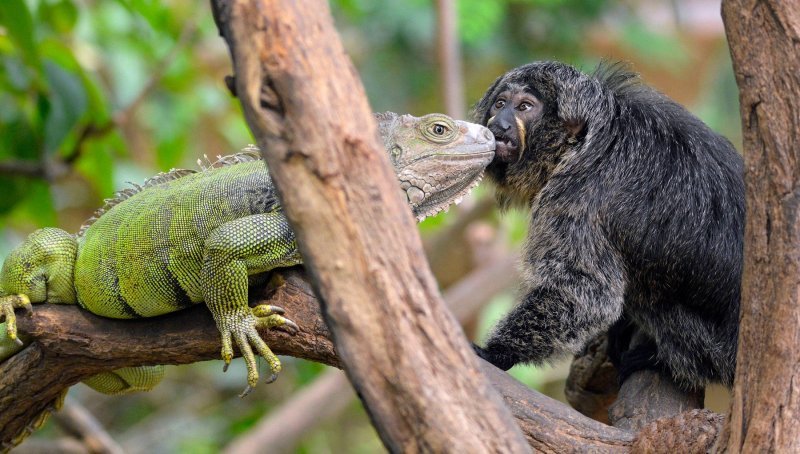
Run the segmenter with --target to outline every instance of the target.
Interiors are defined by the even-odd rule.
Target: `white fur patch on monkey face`
[[[543,103],[534,95],[520,86],[510,86],[509,88],[499,93],[495,98],[490,109],[490,116],[487,125],[495,136],[496,142],[496,158],[504,162],[511,163],[519,161],[523,155],[527,145],[526,140],[527,126],[537,121],[541,118],[543,110]]]

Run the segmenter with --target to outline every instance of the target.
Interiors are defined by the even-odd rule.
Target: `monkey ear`
[[[564,125],[567,130],[572,141],[576,141],[582,139],[585,134],[585,127],[586,125],[584,121],[579,119],[571,119],[565,121]]]

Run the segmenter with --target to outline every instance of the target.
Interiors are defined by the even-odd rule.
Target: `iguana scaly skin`
[[[200,171],[174,170],[151,178],[141,185],[119,192],[74,235],[53,227],[35,231],[5,259],[0,277],[0,313],[7,323],[0,325],[0,361],[22,348],[17,335],[14,308],[31,309],[30,303],[75,304],[95,314],[113,318],[153,317],[204,302],[212,313],[222,338],[222,357],[227,366],[232,359],[234,341],[247,362],[248,382],[245,394],[259,381],[254,351],[268,362],[271,372],[268,382],[276,379],[281,363],[257,333],[257,328],[296,327],[278,307],[263,305],[250,308],[247,299],[249,277],[272,269],[301,263],[293,232],[283,214],[271,179],[256,147],[239,154],[226,157]],[[438,113],[419,118],[388,113],[377,115],[380,134],[415,216],[421,220],[460,200],[478,181],[493,156],[494,138],[483,126],[454,120]],[[88,378],[87,384],[105,393],[117,393],[153,388],[164,373],[160,366],[126,368]]]

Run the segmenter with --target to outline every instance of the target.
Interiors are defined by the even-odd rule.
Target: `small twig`
[[[462,71],[462,61],[458,34],[456,6],[455,0],[437,0],[436,4],[437,14],[437,42],[440,72],[440,85],[444,98],[445,112],[455,118],[462,118],[466,112],[464,97],[464,87]]]
[[[29,440],[23,445],[14,449],[13,454],[36,454],[47,453],[72,454],[89,454],[86,446],[76,439],[69,437],[63,437],[52,440],[40,439],[33,439]]]
[[[118,443],[111,437],[101,424],[88,410],[75,400],[68,397],[62,409],[54,415],[54,419],[59,425],[63,429],[69,434],[78,438],[86,445],[89,451],[93,453],[116,454],[122,454],[125,452]]]
[[[92,138],[98,138],[104,136],[112,131],[118,124],[112,119],[100,124],[90,123],[82,127],[82,128],[71,151],[61,158],[61,162],[67,165],[72,165],[82,153],[85,142]]]
[[[0,174],[5,174],[9,175],[40,179],[46,177],[45,165],[40,161],[16,160],[0,161]]]
[[[292,452],[294,447],[309,430],[341,413],[353,400],[355,396],[349,381],[343,371],[333,368],[323,374],[313,382],[296,393],[250,431],[243,436],[236,439],[224,450],[224,454],[242,454],[259,452],[263,446],[269,446],[272,453]]]

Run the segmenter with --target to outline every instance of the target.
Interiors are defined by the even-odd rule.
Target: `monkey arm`
[[[569,225],[553,221],[548,226],[532,225],[531,230],[537,240],[527,246],[524,277],[527,288],[521,301],[496,327],[488,338],[485,348],[476,347],[476,352],[483,358],[500,368],[505,370],[520,362],[540,363],[553,356],[579,352],[591,338],[610,327],[622,314],[625,274],[621,259],[605,240]]]

